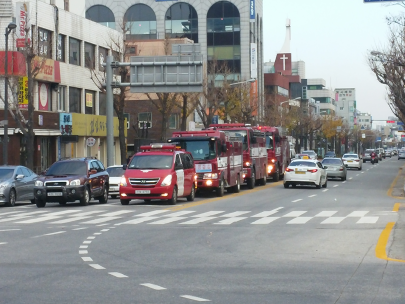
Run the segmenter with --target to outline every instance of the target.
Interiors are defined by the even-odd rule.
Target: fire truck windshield
[[[266,136],[266,148],[269,149],[273,149],[274,145],[273,144],[273,136],[269,135],[270,136]]]
[[[173,156],[167,155],[139,155],[141,156],[137,156],[133,157],[128,167],[128,169],[169,169],[172,167],[173,163]]]
[[[216,142],[211,140],[200,140],[196,141],[192,140],[194,141],[182,141],[176,144],[181,146],[181,148],[185,150],[190,152],[195,160],[208,160],[215,159],[217,156]]]

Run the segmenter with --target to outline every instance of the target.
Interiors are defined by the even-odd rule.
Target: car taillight
[[[354,161],[358,162],[361,160],[357,159]]]
[[[343,171],[344,169],[342,166],[339,170],[339,171]]]
[[[319,170],[315,169],[308,169],[307,171],[311,173],[315,173]]]
[[[346,159],[342,159],[342,161],[346,161]]]
[[[290,172],[295,171],[293,169],[289,168],[288,169],[287,167],[286,172]]]

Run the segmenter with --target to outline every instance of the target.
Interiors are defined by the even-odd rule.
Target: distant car
[[[386,149],[385,152],[385,157],[390,157],[391,159],[392,155],[392,150],[390,149]]]
[[[402,149],[398,151],[398,160],[403,159],[405,159],[405,149]]]
[[[394,155],[397,155],[398,153],[398,149],[394,148],[393,148],[391,152],[393,156]]]
[[[34,185],[38,175],[33,172],[29,169],[23,166],[0,166],[0,204],[4,204],[10,207],[14,207],[17,201],[29,200],[34,204]]]
[[[289,165],[286,170],[284,174],[284,188],[289,188],[289,186],[296,187],[296,185],[313,185],[318,189],[322,187],[327,188],[327,172],[319,161],[315,160],[307,159],[294,159]]]
[[[305,150],[307,151],[303,151],[302,154],[306,154],[309,155],[310,159],[317,160],[317,153],[313,150]]]
[[[362,168],[362,164],[361,159],[358,154],[350,153],[348,153],[343,155],[342,160],[346,168],[356,168],[359,170],[363,169]]]
[[[310,159],[310,156],[307,154],[296,154],[295,157],[295,159]]]
[[[343,162],[340,158],[326,158],[322,160],[322,165],[323,165],[327,172],[328,178],[339,178],[343,181],[345,181],[347,177],[347,171],[346,167]]]
[[[119,196],[119,187],[121,179],[125,172],[124,168],[123,170],[123,165],[113,165],[115,166],[111,166],[106,169],[109,175],[109,194],[113,200]]]
[[[378,156],[378,160],[382,161],[383,158],[385,158],[385,152],[383,148],[379,148],[375,149],[375,150]]]
[[[374,152],[378,153],[374,150],[376,149],[366,149],[364,153],[363,159],[363,163],[365,163],[367,161],[371,161],[371,153]],[[378,158],[377,156],[376,163],[378,163]]]
[[[333,158],[337,157],[336,156],[335,152],[331,151],[327,151],[329,152],[326,152],[324,158],[329,158],[329,157]]]

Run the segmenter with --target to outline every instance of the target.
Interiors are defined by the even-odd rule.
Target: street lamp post
[[[5,70],[5,78],[4,111],[4,127],[3,148],[3,164],[6,165],[8,164],[8,37],[11,31],[17,27],[16,23],[12,22],[10,23],[9,23],[5,30],[5,66],[4,64]]]

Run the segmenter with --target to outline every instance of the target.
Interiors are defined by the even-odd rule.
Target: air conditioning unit
[[[138,124],[139,129],[147,128],[149,128],[147,129],[152,128],[152,124],[151,122],[143,121],[139,121]]]

